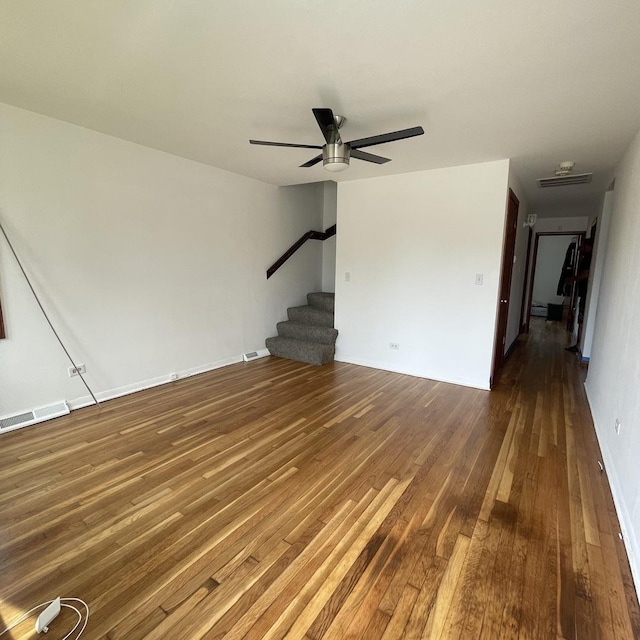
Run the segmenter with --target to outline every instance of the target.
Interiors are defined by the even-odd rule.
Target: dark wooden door
[[[504,356],[510,295],[518,218],[519,200],[510,188],[509,193],[504,237],[502,270],[499,291],[498,318],[494,349],[494,359],[491,384],[495,382],[504,361]]]

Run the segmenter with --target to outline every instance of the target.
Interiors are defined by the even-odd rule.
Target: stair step
[[[334,314],[330,312],[318,309],[309,305],[304,305],[306,306],[290,307],[287,311],[288,319],[293,322],[304,324],[316,325],[326,327],[333,327],[334,321]]]
[[[266,346],[272,356],[282,357],[314,365],[321,365],[329,362],[333,360],[335,349],[334,344],[321,344],[277,336],[266,339]]]
[[[309,305],[315,308],[333,313],[335,308],[335,294],[327,292],[315,292],[307,294],[307,301]]]
[[[301,323],[288,321],[284,321],[277,324],[278,335],[283,337],[325,344],[334,344],[338,336],[338,332],[335,328]]]

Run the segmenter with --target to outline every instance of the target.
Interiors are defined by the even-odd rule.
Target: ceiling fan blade
[[[357,149],[352,149],[350,154],[351,158],[355,158],[366,161],[378,164],[383,164],[390,161],[391,159],[376,155],[361,151]]]
[[[327,143],[332,143],[341,144],[341,140],[332,110],[328,108],[313,108],[312,110],[325,139]]]
[[[287,147],[296,148],[322,149],[322,146],[316,145],[295,144],[289,143],[272,142],[266,141],[253,140],[249,140],[250,144],[269,146]]]
[[[355,140],[348,143],[352,149],[356,149],[376,145],[412,137],[422,135],[424,135],[423,127],[419,126],[411,128]]]
[[[302,167],[311,167],[323,160],[322,154],[321,154],[299,166]]]

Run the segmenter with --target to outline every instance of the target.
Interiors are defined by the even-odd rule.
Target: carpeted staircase
[[[334,327],[334,293],[317,292],[307,294],[308,306],[292,307],[287,310],[288,321],[279,322],[277,326],[278,336],[266,339],[266,346],[271,355],[295,360],[316,365],[320,365],[333,361],[335,352],[335,343],[338,333]]]

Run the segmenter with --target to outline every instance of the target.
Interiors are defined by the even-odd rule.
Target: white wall
[[[485,389],[489,388],[498,298],[498,288],[507,192],[509,161],[502,161],[340,183],[338,187],[338,217],[336,299],[336,327],[341,333],[336,347],[338,360],[401,372]],[[475,285],[476,274],[483,274],[484,285]],[[399,343],[400,350],[390,350],[389,343]],[[348,271],[351,281],[344,281]]]
[[[576,236],[566,235],[558,236],[539,236],[536,267],[534,276],[532,304],[562,304],[565,296],[557,295],[557,289],[564,262],[567,249]]]
[[[336,260],[336,235],[327,239],[322,242],[322,290],[326,292],[335,292]],[[337,184],[332,181],[327,181],[323,183],[323,211],[322,232],[337,223]]]
[[[512,278],[510,294],[505,346],[505,352],[509,349],[519,335],[522,306],[522,298],[525,293],[525,279],[526,257],[529,234],[529,227],[524,225],[528,215],[532,212],[530,206],[524,195],[524,191],[519,180],[510,166],[509,179],[509,186],[519,200],[518,221]]]
[[[616,173],[615,195],[611,217],[590,362],[586,387],[599,440],[622,528],[636,587],[640,586],[640,328],[640,131],[621,162]],[[615,419],[621,422],[620,434],[616,436]]]
[[[263,349],[265,337],[275,334],[275,323],[286,317],[286,306],[303,303],[306,292],[321,288],[322,242],[309,242],[267,282],[265,269],[305,232],[322,226],[322,185],[279,188],[5,105],[0,106],[0,217],[45,306],[76,360],[87,365],[87,379],[101,398],[166,381],[172,372],[187,374],[240,360],[243,352]],[[0,239],[0,266],[2,297],[8,339],[0,341],[0,417],[64,399],[78,406],[89,398],[78,378],[68,379],[66,359],[47,328],[5,244]]]

